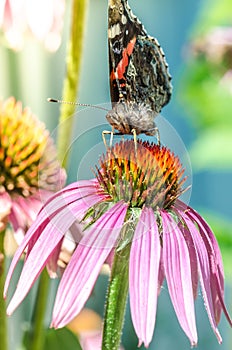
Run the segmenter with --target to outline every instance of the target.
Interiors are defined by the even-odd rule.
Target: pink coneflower
[[[0,194],[0,232],[4,230],[5,230],[6,227],[8,222],[8,218],[11,211],[11,201],[10,197],[7,192],[3,192],[5,193]]]
[[[28,108],[22,109],[21,103],[14,100],[14,98],[10,98],[4,103],[0,100],[0,166],[1,170],[0,175],[0,223],[3,229],[7,222],[10,222],[15,232],[26,231],[35,219],[44,202],[50,197],[52,193],[62,188],[65,180],[65,172],[61,169],[56,157],[56,153],[54,145],[48,131],[45,128],[44,124],[37,120]]]
[[[100,350],[102,349],[101,345],[102,341],[102,320],[100,316],[94,311],[85,307],[67,326],[73,333],[78,335],[79,341],[83,350]],[[124,350],[121,346],[119,350]]]
[[[102,341],[102,334],[100,331],[98,332],[93,333],[95,332],[84,333],[84,332],[80,334],[79,339],[83,350],[102,350],[102,345],[101,347]],[[119,349],[120,350],[124,350],[124,349],[121,345]]]
[[[50,51],[55,51],[59,48],[61,40],[61,31],[63,24],[63,17],[65,5],[65,0],[39,0],[41,1],[33,0],[21,0],[17,1],[13,0],[1,1],[0,10],[0,27],[3,31],[8,44],[12,48],[16,50],[21,49],[24,43],[24,39],[25,35],[31,34],[38,40],[44,43],[45,47]]]
[[[96,178],[88,181],[79,181],[68,186],[56,194],[46,203],[35,222],[31,227],[14,257],[6,279],[5,296],[15,267],[23,252],[28,246],[27,257],[15,293],[8,307],[8,314],[12,313],[26,295],[46,264],[55,266],[65,232],[78,220],[87,225],[60,281],[53,312],[52,327],[63,327],[73,319],[82,309],[92,290],[103,263],[111,258],[116,251],[123,251],[125,246],[130,247],[129,264],[129,282],[130,304],[132,319],[140,344],[150,345],[155,325],[157,300],[164,277],[166,280],[172,303],[181,326],[194,347],[197,343],[197,335],[194,306],[199,280],[207,313],[212,327],[219,342],[222,340],[217,327],[223,309],[228,321],[232,324],[224,303],[224,281],[221,255],[215,237],[207,224],[199,214],[178,199],[183,191],[183,171],[179,159],[167,148],[145,142],[137,142],[136,152],[134,141],[125,141],[115,145],[100,160],[100,168],[96,170]]]
[[[227,70],[231,68],[231,61],[230,56],[231,58],[232,42],[232,27],[221,26],[223,27],[213,27],[206,35],[198,37],[192,44],[192,51],[194,55],[201,56],[203,55],[206,59],[215,64],[221,64],[223,68]]]

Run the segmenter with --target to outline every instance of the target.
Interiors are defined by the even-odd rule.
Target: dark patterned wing
[[[127,0],[109,0],[109,6],[108,13],[109,17],[108,32],[109,59],[111,100],[113,105],[112,111],[106,116],[111,125],[122,133],[130,133],[132,127],[138,133],[145,133],[149,135],[154,135],[155,131],[154,117],[159,113],[163,106],[169,102],[172,90],[171,79],[163,51],[157,40],[147,35],[146,31],[140,21],[133,14],[128,4]],[[128,104],[122,107],[116,104]],[[122,110],[126,111],[125,115],[122,114]]]
[[[138,35],[132,54],[131,54],[127,70],[126,88],[127,100],[131,101],[135,101],[138,103],[142,102],[146,105],[150,106],[153,111],[157,114],[161,111],[162,107],[168,103],[171,97],[172,87],[170,82],[171,78],[168,72],[168,68],[163,51],[157,40],[151,37]]]

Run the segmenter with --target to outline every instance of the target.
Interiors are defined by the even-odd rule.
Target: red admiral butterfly
[[[156,39],[148,35],[142,24],[132,12],[128,4],[127,0],[109,0],[108,15],[108,35],[109,57],[110,81],[110,87],[112,106],[112,110],[107,113],[106,117],[111,126],[119,131],[120,134],[131,134],[133,130],[137,134],[144,133],[148,135],[154,135],[158,132],[153,118],[160,112],[162,107],[168,103],[170,99],[172,90],[171,82],[171,76],[169,75],[168,68],[163,51]]]

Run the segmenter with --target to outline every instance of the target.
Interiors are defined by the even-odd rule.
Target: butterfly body
[[[171,78],[168,72],[168,68],[163,51],[156,39],[148,35],[142,24],[132,12],[126,0],[109,0],[109,14],[108,35],[109,57],[110,81],[110,87],[112,106],[112,110],[108,112],[106,117],[110,124],[122,134],[130,134],[132,129],[138,134],[143,133],[150,135],[154,135],[157,128],[153,119],[170,100],[172,88],[171,83]]]

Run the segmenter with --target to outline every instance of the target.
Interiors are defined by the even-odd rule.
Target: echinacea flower
[[[8,221],[8,217],[10,213],[11,209],[11,202],[10,197],[7,192],[0,194],[0,232],[4,230],[7,225]]]
[[[6,311],[11,314],[24,298],[43,269],[48,264],[57,260],[65,233],[77,221],[87,224],[60,281],[53,312],[52,327],[62,327],[69,323],[82,309],[92,290],[103,263],[123,247],[130,245],[129,280],[130,305],[133,324],[141,346],[143,342],[147,347],[151,340],[155,325],[157,301],[161,286],[165,277],[173,306],[180,324],[193,346],[197,345],[197,335],[194,305],[199,282],[210,322],[217,339],[221,343],[221,337],[217,327],[223,310],[230,324],[232,324],[224,303],[224,280],[222,262],[219,248],[215,238],[208,225],[198,213],[178,198],[183,191],[183,170],[178,157],[165,147],[144,142],[122,141],[111,148],[100,160],[100,168],[96,170],[96,178],[88,181],[78,181],[64,188],[47,201],[36,220],[29,230],[14,257],[7,276],[5,288],[5,296],[15,267],[23,252],[28,246],[27,257],[16,290]]]
[[[102,332],[98,331],[99,332],[88,332],[90,333],[85,332],[81,333],[79,337],[80,343],[82,347],[82,349],[87,350],[101,350],[102,348],[101,343],[102,345]],[[120,350],[124,350],[124,349],[121,345],[119,349]]]
[[[23,0],[18,1],[12,0],[3,0],[0,5],[0,27],[3,31],[9,46],[16,50],[20,50],[24,43],[24,38],[26,34],[31,34],[38,40],[44,43],[45,47],[50,51],[55,51],[59,48],[61,41],[61,31],[63,24],[63,17],[65,5],[65,0],[29,0],[31,1]]]
[[[84,350],[100,350],[102,349],[101,345],[102,341],[102,320],[100,316],[94,311],[85,307],[67,326],[72,332],[78,336],[80,344]],[[121,346],[119,350],[125,350]]]
[[[5,226],[7,222],[11,223],[15,232],[26,231],[35,219],[38,212],[44,203],[52,193],[62,188],[65,180],[65,173],[57,161],[55,147],[51,138],[43,123],[36,119],[28,108],[22,109],[22,104],[13,98],[10,98],[4,102],[0,101],[0,166],[1,170],[0,175],[0,223]]]
[[[227,70],[231,69],[231,60],[229,59],[231,55],[232,39],[232,27],[221,26],[223,27],[214,27],[204,36],[199,37],[193,42],[192,47],[193,54],[196,56],[201,56],[206,57],[206,59],[213,63],[218,64],[223,63],[223,68]]]

